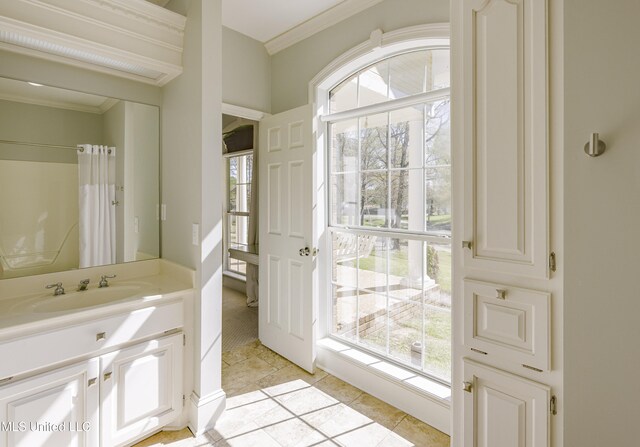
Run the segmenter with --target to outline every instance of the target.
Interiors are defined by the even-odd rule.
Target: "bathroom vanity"
[[[191,313],[193,290],[193,272],[163,260],[152,260],[123,265],[115,265],[1,281],[0,286],[0,447],[49,445],[62,446],[127,446],[168,425],[177,427],[186,425],[183,416],[186,384],[184,378],[189,376],[190,323],[187,316]],[[53,290],[45,290],[44,285],[61,282],[68,292],[54,297]],[[116,274],[107,287],[98,288],[100,276]],[[76,284],[90,277],[89,288],[84,291],[76,291]]]

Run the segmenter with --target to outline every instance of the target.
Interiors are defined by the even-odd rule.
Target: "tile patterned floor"
[[[227,395],[227,408],[213,430],[196,440],[187,429],[177,432],[161,432],[136,445],[136,447],[205,447],[336,447],[446,447],[451,443],[448,436],[376,398],[320,370],[312,375],[256,342],[223,353],[222,383]]]

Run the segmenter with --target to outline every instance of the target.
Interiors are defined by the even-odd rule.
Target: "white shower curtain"
[[[116,148],[104,146],[84,144],[78,146],[79,211],[79,268],[116,263],[115,199],[115,186]]]

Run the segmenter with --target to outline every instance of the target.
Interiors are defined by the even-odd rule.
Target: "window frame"
[[[381,103],[330,114],[330,91],[341,83],[361,70],[383,60],[401,54],[413,51],[437,49],[450,49],[448,24],[434,24],[414,27],[384,34],[380,40],[374,42],[373,33],[371,39],[341,56],[332,62],[310,82],[309,94],[314,105],[316,136],[316,147],[321,149],[324,172],[319,176],[325,183],[324,190],[318,195],[318,201],[322,200],[324,204],[325,217],[319,226],[318,235],[325,254],[319,262],[320,286],[320,330],[318,336],[332,338],[404,368],[412,370],[430,379],[450,386],[450,382],[401,362],[359,344],[353,343],[332,333],[333,307],[332,293],[333,283],[331,273],[332,228],[357,232],[368,230],[359,226],[355,228],[333,226],[331,222],[331,189],[330,185],[331,151],[330,121],[341,120],[358,112],[392,108],[396,109],[413,104],[429,102],[436,92],[447,90],[446,98],[451,99],[450,88],[442,89],[398,99],[394,99]],[[387,228],[384,233],[389,239],[394,237],[452,243],[451,237],[421,232]],[[375,232],[375,228],[369,230]]]
[[[246,280],[246,274],[235,270],[230,269],[230,262],[229,247],[231,249],[229,216],[247,216],[247,231],[250,211],[230,211],[228,208],[231,191],[230,184],[230,171],[229,167],[230,159],[237,158],[249,155],[256,156],[253,149],[245,150],[227,153],[223,154],[225,177],[225,198],[223,208],[223,245],[225,248],[223,255],[223,274],[244,281]],[[251,179],[247,179],[250,181],[247,184],[251,185]]]

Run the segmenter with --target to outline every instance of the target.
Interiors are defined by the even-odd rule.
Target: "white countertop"
[[[193,291],[193,284],[188,281],[186,275],[173,275],[158,272],[155,274],[133,278],[113,279],[109,281],[110,287],[98,288],[96,283],[90,284],[87,291],[75,291],[75,287],[68,289],[65,295],[53,296],[53,289],[40,292],[0,298],[0,343],[6,340],[63,326],[67,326],[117,313],[155,305],[174,300],[189,291]]]

